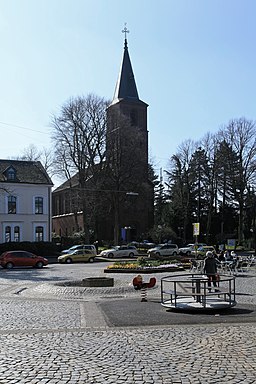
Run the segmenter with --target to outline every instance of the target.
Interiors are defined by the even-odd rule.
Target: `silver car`
[[[154,256],[175,256],[179,254],[179,249],[177,244],[161,244],[153,248],[149,249],[147,253],[148,253],[149,257]]]

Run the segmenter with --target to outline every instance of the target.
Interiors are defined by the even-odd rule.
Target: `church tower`
[[[125,241],[137,238],[140,234],[145,233],[153,226],[153,186],[148,179],[148,141],[147,118],[147,110],[148,104],[140,100],[136,84],[128,49],[127,37],[128,29],[125,27],[124,51],[113,99],[107,110],[107,118],[108,124],[107,128],[106,157],[109,168],[116,177],[116,183],[111,185],[111,189],[117,191],[119,198],[118,210],[120,217],[117,221],[119,221],[119,227],[131,229],[129,235],[123,230],[121,237]],[[125,195],[125,191],[131,192],[132,199]]]
[[[148,104],[140,100],[139,97],[128,50],[128,45],[126,35],[129,32],[126,27],[123,31],[125,33],[124,50],[123,56],[112,102],[108,108],[108,119],[107,142],[107,156],[110,149],[113,150],[113,142],[122,136],[124,140],[124,145],[128,145],[127,140],[130,140],[132,150],[138,158],[140,170],[139,170],[139,177],[147,181],[148,169],[148,142],[147,119],[147,110]]]

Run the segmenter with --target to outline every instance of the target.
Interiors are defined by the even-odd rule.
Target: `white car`
[[[187,244],[185,247],[179,248],[179,251],[180,255],[191,255],[193,250],[194,252],[195,250],[195,244],[194,244],[190,243],[192,244]],[[198,243],[197,246],[200,247],[206,245],[205,243]]]
[[[175,256],[179,254],[179,249],[177,245],[178,244],[159,244],[157,247],[149,249],[147,253],[148,253],[149,257],[156,256]]]
[[[116,246],[110,249],[104,250],[99,254],[99,256],[111,258],[120,257],[131,257],[138,256],[139,254],[137,248],[134,246]]]

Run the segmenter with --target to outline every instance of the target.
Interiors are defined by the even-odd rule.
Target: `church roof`
[[[128,50],[127,39],[125,38],[123,58],[122,60],[118,78],[115,89],[113,100],[111,104],[115,104],[120,101],[124,100],[132,102],[138,102],[143,103],[139,98],[136,84],[134,76],[131,62]]]

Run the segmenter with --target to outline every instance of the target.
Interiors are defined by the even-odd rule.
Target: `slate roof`
[[[50,178],[40,162],[41,161],[32,161],[10,160],[4,160],[0,159],[0,182],[3,183],[11,183],[9,182],[15,183],[36,184],[40,184],[53,185],[53,184]],[[16,177],[14,180],[8,180],[6,176],[7,176],[7,172],[11,168],[15,169]]]
[[[115,89],[113,100],[111,104],[115,104],[120,101],[125,100],[130,102],[134,102],[138,103],[147,104],[140,100],[139,97],[135,80],[131,63],[128,50],[127,39],[125,39],[123,59],[121,65],[119,74]]]

